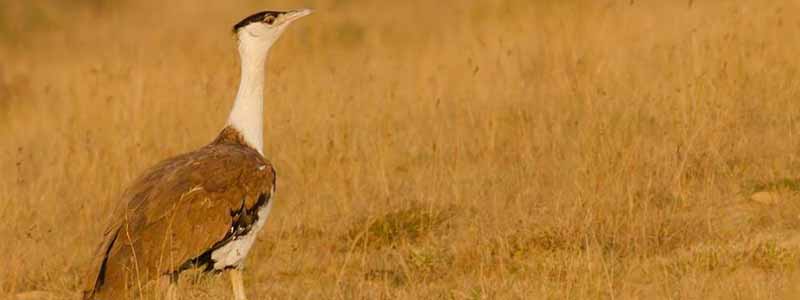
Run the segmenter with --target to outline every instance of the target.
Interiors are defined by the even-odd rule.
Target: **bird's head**
[[[247,17],[233,26],[233,31],[238,38],[240,51],[242,55],[265,55],[274,42],[278,39],[288,26],[288,25],[297,20],[312,13],[311,9],[296,9],[298,10],[278,11],[263,11]]]

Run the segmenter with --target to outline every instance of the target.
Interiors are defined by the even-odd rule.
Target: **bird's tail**
[[[105,284],[108,258],[117,236],[117,230],[107,231],[103,241],[97,249],[87,271],[82,300],[93,300],[98,299],[98,293],[102,290],[108,290],[103,288]]]

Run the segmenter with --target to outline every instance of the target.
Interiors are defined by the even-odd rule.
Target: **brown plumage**
[[[84,299],[107,300],[128,298],[131,292],[140,291],[155,278],[167,284],[166,295],[168,299],[176,299],[175,283],[179,272],[192,267],[204,267],[205,271],[229,271],[234,299],[247,300],[242,272],[243,263],[270,211],[276,176],[271,164],[263,157],[263,99],[265,71],[264,67],[270,48],[292,22],[312,13],[309,9],[284,11],[263,11],[250,16],[235,25],[242,73],[239,88],[226,126],[212,143],[195,151],[163,161],[149,170],[124,192],[119,208],[115,212],[89,267]]]
[[[246,230],[258,217],[256,211],[268,202],[274,189],[276,175],[270,163],[264,159],[260,153],[247,145],[240,134],[234,128],[226,127],[212,143],[195,151],[163,161],[149,170],[124,192],[122,205],[114,212],[111,225],[105,230],[103,243],[98,248],[91,264],[84,299],[123,299],[130,290],[135,290],[148,281],[166,275],[174,275],[191,265],[206,263],[201,257],[235,237],[237,228]]]

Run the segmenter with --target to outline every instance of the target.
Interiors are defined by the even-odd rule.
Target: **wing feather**
[[[271,165],[255,150],[239,144],[213,144],[192,152],[159,163],[137,180],[123,195],[124,205],[115,211],[112,223],[105,232],[104,239],[93,260],[89,276],[88,294],[100,293],[106,290],[121,290],[137,281],[146,281],[161,275],[177,272],[184,263],[200,255],[224,238],[236,220],[234,212],[243,208],[252,209],[261,195],[269,195],[273,187],[275,175]]]

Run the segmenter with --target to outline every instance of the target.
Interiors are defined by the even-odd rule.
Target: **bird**
[[[125,189],[117,206],[110,215],[110,223],[104,232],[102,241],[91,258],[82,299],[101,300],[128,299],[134,291],[151,282],[166,283],[166,298],[175,300],[178,277],[182,271],[196,268],[208,272],[228,272],[235,300],[246,300],[246,295],[242,275],[245,260],[270,212],[276,190],[276,173],[271,162],[264,157],[263,144],[263,122],[265,66],[271,48],[291,23],[312,13],[309,8],[280,11],[262,11],[251,15],[232,26],[237,41],[241,75],[239,85],[227,123],[210,143],[193,151],[161,161],[147,170]]]

